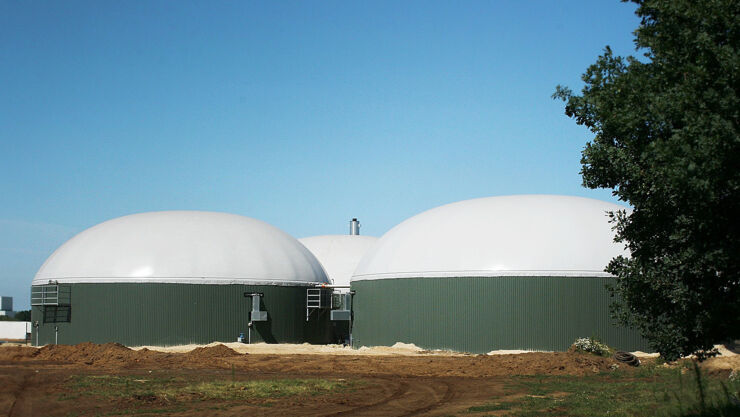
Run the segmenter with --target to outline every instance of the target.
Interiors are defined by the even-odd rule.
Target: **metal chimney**
[[[350,222],[349,234],[352,235],[359,235],[360,223],[357,219],[358,218],[353,218]]]

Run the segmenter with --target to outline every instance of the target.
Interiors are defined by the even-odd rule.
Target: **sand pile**
[[[30,347],[6,347],[0,348],[0,361],[37,361],[93,365],[101,367],[135,367],[145,363],[152,364],[158,363],[170,355],[146,350],[135,351],[117,343],[97,344],[86,342],[75,345],[47,345],[40,348]]]
[[[187,350],[183,346],[155,349],[143,348],[131,349],[116,343],[99,344],[83,343],[76,345],[50,345],[40,348],[13,346],[0,346],[0,362],[53,362],[61,365],[92,366],[109,369],[227,369],[234,367],[242,371],[263,372],[276,370],[298,374],[309,372],[374,374],[430,376],[464,376],[475,377],[542,374],[547,375],[580,375],[611,371],[616,363],[614,359],[570,352],[535,352],[515,354],[505,353],[476,355],[446,352],[429,352],[411,344],[398,343],[390,347],[374,347],[355,349],[333,346],[308,345],[228,344],[214,343],[204,346],[191,345]],[[740,355],[729,351],[706,361],[700,366],[712,372],[728,372],[733,369],[740,369]]]
[[[21,346],[2,346],[0,349],[0,361],[15,361],[26,360],[34,358],[38,354],[38,350],[37,348]]]
[[[357,349],[341,345],[330,344],[326,345],[314,345],[306,343],[300,344],[273,344],[261,343],[247,344],[235,342],[220,343],[216,342],[206,345],[157,346],[133,347],[134,350],[148,349],[154,351],[172,353],[186,353],[201,347],[210,347],[222,345],[231,349],[240,354],[275,355],[289,354],[312,355],[360,355],[364,356],[389,355],[411,356],[416,355],[430,355],[462,356],[469,354],[447,351],[428,351],[409,343],[403,343],[399,342],[391,346],[361,347]]]
[[[234,350],[222,344],[211,344],[211,345],[195,348],[186,353],[172,354],[166,354],[172,358],[171,363],[180,362],[191,368],[222,368],[231,366],[229,360],[245,356]]]
[[[217,345],[201,347],[195,348],[186,354],[191,358],[199,359],[218,358],[240,356],[241,354],[230,348],[222,344],[217,344]]]
[[[43,360],[84,363],[90,364],[95,363],[100,365],[110,362],[119,362],[136,359],[140,354],[118,343],[95,344],[88,342],[75,345],[48,345],[39,349],[35,359]]]
[[[591,373],[608,372],[616,362],[614,359],[588,354],[582,354],[567,352],[534,352],[530,353],[495,355],[481,355],[482,358],[497,364],[497,373],[504,375],[532,375],[536,374],[555,375],[582,375]]]
[[[714,346],[719,350],[719,355],[715,357],[707,359],[702,366],[711,371],[723,370],[740,372],[740,354],[736,353],[736,350],[731,350],[722,345]]]

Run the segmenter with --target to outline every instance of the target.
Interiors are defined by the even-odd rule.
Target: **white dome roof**
[[[404,221],[386,233],[358,265],[352,281],[391,278],[477,276],[611,276],[602,271],[613,257],[628,254],[621,244],[613,242],[614,234],[606,212],[628,209],[622,206],[588,198],[550,195],[519,195],[475,199],[450,204],[429,210]]]
[[[334,285],[349,285],[351,277],[361,259],[370,248],[378,241],[377,237],[358,235],[324,235],[298,239],[320,262],[324,268],[329,278]]]
[[[322,267],[313,255],[292,236],[266,223],[249,217],[224,213],[193,211],[164,211],[129,215],[104,222],[79,233],[56,250],[40,268],[33,281],[33,285],[44,284],[53,279],[61,283],[116,282],[158,282],[175,283],[300,285],[311,282],[328,282]]]

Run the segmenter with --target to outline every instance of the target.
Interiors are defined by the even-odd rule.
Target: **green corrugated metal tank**
[[[386,233],[361,261],[352,278],[354,318],[353,346],[391,345],[397,342],[413,343],[426,349],[446,349],[479,353],[505,349],[564,351],[579,337],[596,337],[616,348],[626,350],[648,350],[647,344],[635,331],[614,325],[609,312],[610,296],[606,286],[613,277],[603,271],[611,258],[620,255],[629,256],[621,244],[616,244],[607,212],[628,209],[621,206],[587,198],[547,195],[521,195],[475,199],[441,206],[410,218]]]
[[[81,232],[56,250],[44,263],[33,280],[31,289],[33,330],[32,339],[34,344],[96,342],[117,342],[128,345],[165,345],[235,341],[242,332],[254,342],[325,343],[329,341],[329,323],[326,315],[316,315],[306,321],[306,289],[328,282],[325,272],[314,256],[294,238],[269,224],[247,217],[223,213],[191,211],[168,211],[136,214],[113,219]]]

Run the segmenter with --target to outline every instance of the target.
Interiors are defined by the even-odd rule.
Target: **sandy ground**
[[[389,347],[384,346],[370,347],[361,347],[357,349],[340,345],[312,345],[307,343],[303,344],[268,344],[264,343],[246,344],[237,342],[225,343],[215,342],[207,345],[184,345],[164,347],[158,346],[142,346],[130,348],[136,350],[146,349],[155,351],[173,353],[184,353],[200,347],[210,347],[218,345],[224,345],[241,354],[272,354],[335,355],[359,355],[364,356],[387,355],[409,356],[422,355],[457,356],[466,356],[470,354],[440,350],[425,350],[413,344],[399,342]]]
[[[363,346],[356,349],[346,346],[334,344],[321,345],[303,344],[273,344],[259,343],[249,344],[237,342],[215,342],[208,344],[194,344],[171,346],[136,346],[128,348],[138,351],[143,349],[167,353],[186,353],[198,348],[218,346],[223,345],[241,354],[259,354],[270,355],[274,354],[283,355],[290,354],[313,355],[349,355],[372,356],[383,355],[406,356],[428,355],[443,356],[470,356],[476,354],[443,350],[427,350],[410,343],[397,342],[391,346],[377,346],[371,347]],[[740,351],[737,346],[730,346],[732,350],[724,345],[714,345],[719,352],[717,359],[723,359],[719,362],[727,362],[729,358],[737,356]],[[546,351],[514,350],[492,350],[485,355],[506,355],[532,353],[538,352],[543,353],[554,353]],[[659,358],[659,353],[636,351],[631,353],[640,358]],[[4,346],[26,346],[25,344],[17,341],[8,341]]]
[[[227,343],[216,342],[206,345],[199,345],[195,344],[163,347],[159,346],[144,346],[130,347],[135,350],[145,349],[163,352],[176,353],[184,353],[200,347],[208,347],[222,344],[241,354],[281,354],[332,355],[388,355],[411,356],[421,355],[454,356],[470,356],[470,353],[441,350],[426,350],[411,343],[396,342],[393,346],[379,346],[371,347],[363,346],[356,349],[347,346],[331,344],[327,345],[295,344],[269,344],[263,343],[247,344],[236,342]],[[546,351],[512,350],[494,350],[487,353],[487,355],[506,355],[538,352],[551,353]],[[721,357],[730,357],[738,355],[723,345],[716,345]],[[657,358],[659,354],[655,353],[636,351],[631,353],[640,358]]]
[[[268,344],[264,343],[246,344],[237,342],[225,343],[214,342],[206,345],[198,345],[194,344],[164,347],[160,346],[142,346],[134,347],[130,349],[138,351],[142,349],[167,353],[186,353],[198,349],[225,346],[240,354],[275,355],[340,355],[363,356],[432,356],[455,357],[478,356],[470,353],[441,350],[426,350],[410,343],[397,342],[391,346],[362,347],[355,349],[347,346],[337,345],[283,344]],[[740,356],[735,350],[731,350],[723,345],[714,345],[720,355],[705,362],[704,366],[708,369],[719,370],[740,370]],[[537,353],[546,353],[553,354],[557,352],[518,350],[494,350],[485,354],[489,356],[504,356]],[[658,353],[636,351],[631,353],[643,360],[659,358]]]
[[[138,347],[134,349],[112,343],[101,345],[83,343],[75,346],[51,345],[39,348],[20,346],[0,346],[0,415],[19,416],[49,416],[147,414],[152,410],[162,410],[156,414],[187,416],[213,415],[230,416],[246,415],[271,416],[442,416],[464,413],[470,407],[505,395],[513,375],[592,375],[611,372],[617,364],[613,359],[571,352],[498,353],[493,355],[480,355],[426,351],[412,345],[400,344],[384,348],[349,349],[341,346],[212,344],[204,346],[184,346],[161,348]],[[361,389],[324,395],[285,399],[266,406],[260,403],[197,399],[186,403],[185,409],[158,398],[103,398],[82,395],[68,401],[70,378],[76,375],[111,376],[134,376],[137,380],[155,377],[191,381],[215,381],[300,378],[343,379],[357,382]],[[725,379],[732,369],[740,370],[740,355],[729,352],[703,363],[702,367]],[[620,368],[628,372],[636,369],[622,364]]]

